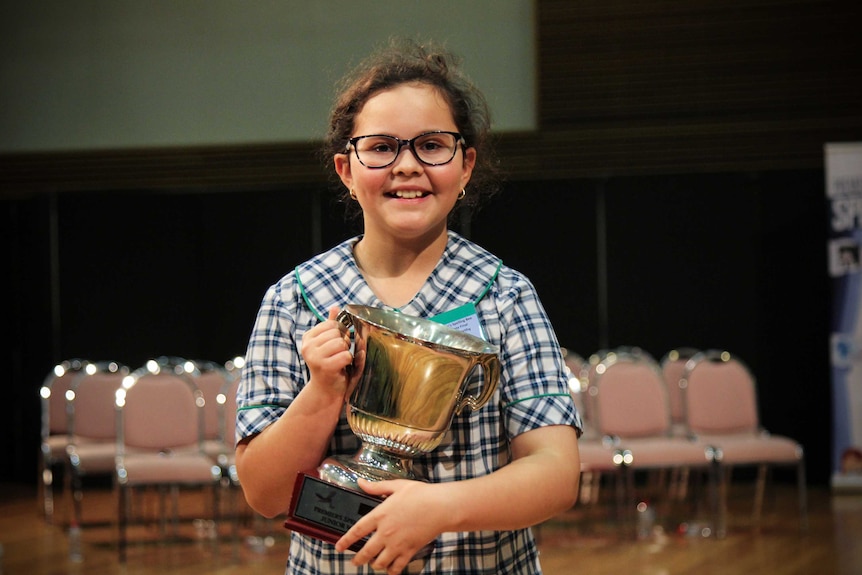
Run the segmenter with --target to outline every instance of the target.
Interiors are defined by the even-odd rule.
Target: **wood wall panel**
[[[577,165],[596,175],[604,170],[613,174],[800,168],[821,166],[823,142],[862,138],[862,47],[858,27],[862,13],[857,2],[752,0],[725,2],[717,0],[667,1],[540,0],[538,5],[540,132],[544,140],[559,142],[545,146],[556,164]]]
[[[862,140],[862,5],[854,0],[657,0],[537,0],[539,128],[535,133],[500,135],[500,157],[509,177],[516,180],[821,168],[824,142]],[[261,189],[322,182],[328,176],[315,157],[317,143],[310,143],[0,155],[0,197],[47,191]]]
[[[213,146],[45,153],[25,153],[0,155],[0,197],[45,192],[128,190],[151,191],[218,191],[265,189],[325,181],[326,173],[316,155],[317,147],[309,144]]]
[[[545,0],[539,2],[541,123],[544,130],[596,122],[665,119],[684,121],[697,118],[752,119],[859,116],[860,110],[860,45],[856,16],[862,14],[853,4],[845,2],[742,1],[638,2],[633,0],[612,2]]]

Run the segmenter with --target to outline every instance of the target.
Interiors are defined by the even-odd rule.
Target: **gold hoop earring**
[[[457,198],[459,201],[463,199],[466,195],[466,191],[463,187],[462,189],[459,193]]]
[[[355,190],[351,188],[349,192],[349,196],[354,200],[357,200],[357,196]]]

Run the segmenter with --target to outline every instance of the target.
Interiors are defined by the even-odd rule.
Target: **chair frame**
[[[672,426],[672,433],[679,435],[684,435],[688,433],[688,427],[686,423],[686,412],[680,383],[684,378],[685,366],[690,359],[702,351],[693,347],[680,347],[669,350],[659,361],[659,365],[668,390],[671,410]],[[671,377],[668,373],[673,366],[677,376]]]
[[[202,394],[205,402],[204,408],[203,446],[206,452],[213,456],[221,464],[224,460],[229,447],[226,441],[227,428],[224,407],[228,390],[235,380],[235,376],[228,371],[224,365],[208,360],[192,360],[196,370],[192,376],[193,380]],[[203,383],[203,378],[214,373],[219,379],[217,390]]]
[[[44,379],[39,391],[41,411],[39,467],[40,505],[44,520],[50,524],[54,522],[55,502],[55,470],[66,468],[67,449],[71,439],[69,427],[68,404],[66,400],[67,394],[88,364],[88,360],[77,358],[65,360],[55,365]],[[60,380],[69,383],[61,388],[56,387]],[[57,414],[57,408],[62,409],[62,416]],[[62,488],[68,481],[67,473]],[[65,376],[69,376],[69,380],[63,380]],[[63,395],[57,395],[61,390]],[[57,424],[62,420],[62,425]]]

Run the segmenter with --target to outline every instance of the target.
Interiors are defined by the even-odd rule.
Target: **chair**
[[[239,480],[236,473],[235,458],[236,436],[236,420],[237,406],[236,399],[240,378],[241,366],[235,370],[230,369],[232,364],[229,360],[226,364],[228,377],[217,399],[220,413],[221,437],[225,448],[223,454],[220,458],[220,464],[226,469],[232,484],[239,485]]]
[[[590,421],[587,398],[588,380],[591,364],[580,355],[566,348],[561,348],[563,355],[570,393],[582,420],[584,427],[578,441],[581,467],[579,502],[586,505],[598,503],[603,476],[608,473],[619,475],[623,461],[621,451],[602,439]],[[616,481],[618,488],[620,483]]]
[[[727,529],[727,492],[733,468],[740,466],[756,467],[757,473],[753,514],[753,524],[758,526],[763,504],[767,472],[778,465],[795,468],[798,485],[798,498],[801,529],[806,530],[808,525],[804,451],[802,445],[792,438],[770,434],[760,425],[756,383],[755,378],[745,363],[728,352],[720,350],[708,350],[697,354],[687,362],[681,386],[689,431],[693,434],[715,446],[716,454],[724,470],[720,479],[720,530],[722,535]]]
[[[561,348],[564,361],[564,367],[568,380],[569,391],[572,398],[581,417],[584,427],[581,437],[591,437],[595,435],[594,431],[590,425],[587,410],[587,403],[585,400],[585,396],[587,389],[587,378],[589,367],[589,363],[580,355],[566,348]]]
[[[97,474],[112,476],[115,467],[116,449],[116,425],[115,394],[130,369],[114,361],[101,361],[87,364],[67,395],[70,433],[71,438],[67,450],[75,524],[82,525],[83,477]]]
[[[194,383],[200,391],[204,400],[203,451],[217,461],[222,462],[226,454],[233,450],[233,445],[229,446],[226,440],[225,406],[227,389],[233,381],[234,377],[223,365],[211,361],[195,360],[194,364],[197,369],[197,374],[194,378]]]
[[[40,389],[41,415],[41,434],[39,463],[41,492],[41,504],[43,515],[47,522],[52,523],[54,514],[54,469],[61,468],[65,462],[67,447],[70,441],[66,396],[74,381],[83,371],[89,362],[85,360],[76,358],[63,361],[55,366],[45,378]]]
[[[242,368],[244,367],[245,363],[245,356],[239,355],[233,358],[226,361],[225,364],[225,369],[230,373],[236,377],[239,378],[242,372]]]
[[[709,508],[714,520],[718,520],[715,493],[716,460],[713,447],[706,442],[671,435],[670,401],[658,363],[646,353],[633,354],[625,350],[608,353],[594,368],[595,375],[591,381],[589,396],[592,402],[593,423],[605,442],[616,447],[622,454],[629,496],[635,500],[635,473],[639,471],[673,471],[669,500],[684,498],[686,491],[679,478],[688,478],[688,469],[701,470],[709,479]]]
[[[599,501],[602,482],[603,477],[609,474],[614,477],[618,512],[622,509],[623,486],[621,476],[624,469],[625,458],[623,450],[612,442],[598,438],[586,438],[582,436],[578,439],[581,475],[579,494],[579,501],[585,505],[595,504]]]
[[[217,399],[220,413],[221,436],[223,443],[223,451],[218,457],[218,461],[225,475],[227,486],[231,488],[229,513],[231,514],[233,525],[234,539],[238,534],[238,528],[241,517],[251,517],[258,523],[262,517],[255,513],[251,509],[245,502],[236,468],[235,452],[236,444],[236,418],[237,408],[236,397],[239,384],[242,362],[237,369],[231,369],[233,361],[241,361],[241,357],[225,363],[228,378]]]
[[[661,358],[660,363],[662,374],[668,390],[671,411],[672,431],[673,435],[684,435],[688,432],[680,384],[683,379],[686,362],[700,351],[690,347],[680,347],[669,351]]]
[[[218,493],[222,475],[221,468],[202,450],[204,398],[191,379],[197,372],[192,362],[160,360],[152,360],[126,377],[116,395],[117,417],[117,446],[116,479],[119,495],[119,552],[121,563],[126,561],[127,531],[131,492],[138,487],[158,486],[163,502],[165,490],[170,490],[174,501],[174,522],[178,521],[177,494],[180,487],[210,488],[212,492],[212,513],[215,521],[218,517]],[[162,524],[164,529],[166,515],[162,504]]]
[[[231,377],[231,380],[225,391],[225,400],[223,404],[225,428],[224,434],[225,440],[230,447],[231,457],[235,451],[236,443],[236,416],[237,406],[236,402],[238,389],[245,361],[244,356],[237,356],[232,359],[225,362],[225,367]]]
[[[225,362],[225,368],[232,377],[219,400],[219,404],[223,412],[222,420],[225,426],[223,437],[229,449],[221,463],[231,487],[231,512],[234,518],[235,538],[239,520],[243,518],[252,520],[252,533],[246,541],[252,541],[252,548],[261,551],[265,549],[267,545],[266,541],[272,539],[271,535],[265,534],[270,528],[267,520],[248,505],[242,493],[240,483],[235,464],[237,393],[245,360],[244,356],[239,355]],[[281,526],[279,522],[278,533],[280,533]],[[242,511],[237,508],[242,506]]]
[[[194,363],[198,370],[198,374],[194,380],[205,401],[204,411],[203,450],[222,469],[222,486],[232,489],[229,494],[229,509],[234,535],[237,533],[239,516],[236,499],[240,492],[235,460],[235,442],[236,396],[239,379],[239,368],[234,368],[233,363],[237,358],[224,365],[211,361],[196,360]],[[229,372],[228,364],[232,368]]]

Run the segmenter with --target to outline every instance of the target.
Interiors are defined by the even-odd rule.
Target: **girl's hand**
[[[353,363],[353,357],[350,351],[350,339],[348,331],[336,318],[339,312],[338,308],[333,307],[329,311],[329,316],[327,320],[313,327],[304,335],[302,339],[300,352],[310,371],[309,385],[317,386],[321,390],[338,395],[346,400],[349,389],[349,380],[348,367]]]
[[[335,546],[341,552],[368,535],[369,539],[351,561],[356,566],[368,564],[376,570],[382,570],[391,575],[400,574],[417,553],[446,529],[447,506],[443,500],[436,500],[444,491],[440,485],[433,485],[418,481],[405,480],[371,481],[359,479],[360,487],[368,494],[382,497],[386,500],[364,516],[345,533]]]

